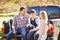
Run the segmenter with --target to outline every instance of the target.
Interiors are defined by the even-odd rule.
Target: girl
[[[38,40],[46,40],[48,27],[47,24],[48,19],[47,14],[45,11],[41,11],[39,15],[41,21],[40,22],[40,27],[38,32],[39,34]]]

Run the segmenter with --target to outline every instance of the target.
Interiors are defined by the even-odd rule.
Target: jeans
[[[17,33],[22,35],[23,39],[23,40],[27,40],[27,31],[24,27],[23,29],[18,28],[17,30],[16,28]],[[14,34],[13,35],[13,30],[11,30],[7,35],[6,40],[11,40],[11,38]]]
[[[34,34],[34,40],[37,40],[39,36],[39,34]]]
[[[37,31],[32,31],[30,32],[29,32],[27,36],[27,40],[37,40],[38,39],[38,35],[34,33]]]

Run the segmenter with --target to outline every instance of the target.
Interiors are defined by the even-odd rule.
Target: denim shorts
[[[46,34],[43,34],[41,38],[41,40],[46,40],[47,36]]]

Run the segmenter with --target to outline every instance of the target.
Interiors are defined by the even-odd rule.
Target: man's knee
[[[28,35],[26,33],[21,35],[24,36],[26,37]]]
[[[21,32],[22,35],[27,35],[27,30],[26,29],[22,29]]]
[[[25,33],[21,33],[22,36],[24,37],[28,36],[27,35],[26,31]]]

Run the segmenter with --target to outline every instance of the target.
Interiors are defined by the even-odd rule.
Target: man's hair
[[[21,6],[20,11],[21,11],[26,8],[22,7]]]

